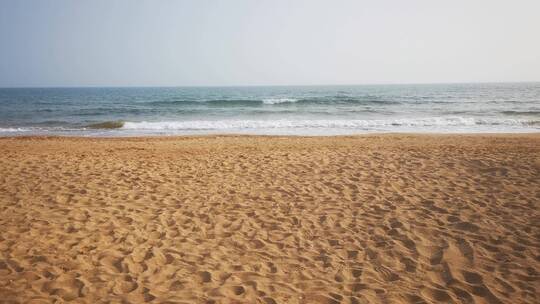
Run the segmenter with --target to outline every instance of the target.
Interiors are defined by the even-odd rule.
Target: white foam
[[[263,104],[274,105],[272,104],[290,103],[294,103],[298,101],[298,99],[290,98],[270,98],[266,99],[263,99]]]
[[[330,128],[339,129],[359,129],[382,128],[390,130],[402,127],[463,127],[486,126],[531,126],[535,123],[534,121],[514,119],[486,119],[455,117],[431,117],[429,118],[403,119],[384,120],[386,119],[360,120],[307,120],[303,119],[295,120],[214,120],[173,121],[155,122],[126,122],[122,128],[128,130],[242,130],[251,129],[255,130],[260,129],[295,129],[299,128],[310,129]]]
[[[8,133],[23,132],[27,132],[32,131],[32,130],[24,128],[16,128],[11,127],[7,128],[0,128],[0,133]]]
[[[63,128],[9,127],[0,128],[0,136],[12,136],[34,134],[41,135],[45,134],[95,136],[135,136],[148,134],[165,135],[228,133],[238,133],[276,135],[338,135],[381,132],[463,133],[517,133],[540,132],[540,120],[535,120],[496,118],[477,118],[454,116],[439,117],[353,120],[337,119],[332,120],[299,118],[272,120],[268,119],[250,120],[233,119],[225,120],[203,120],[142,122],[125,122],[122,128],[112,129]]]

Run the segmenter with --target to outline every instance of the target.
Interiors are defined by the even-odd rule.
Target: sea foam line
[[[201,120],[191,121],[174,121],[152,122],[125,122],[121,129],[132,130],[216,130],[239,129],[284,129],[307,128],[332,128],[357,129],[383,127],[442,127],[449,126],[462,127],[479,125],[526,126],[538,126],[540,121],[512,119],[486,119],[455,117],[435,117],[431,118],[405,119],[383,120],[378,119],[370,120],[228,120],[206,121]]]
[[[26,128],[13,127],[9,127],[7,128],[0,128],[0,132],[4,133],[17,132],[28,132],[33,130]]]

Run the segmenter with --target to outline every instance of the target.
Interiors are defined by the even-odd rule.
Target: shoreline
[[[0,265],[0,297],[9,302],[75,301],[79,303],[112,302],[231,303],[428,303],[451,302],[486,303],[538,303],[540,212],[540,134],[404,134],[399,133],[318,137],[230,135],[135,137],[0,137]]]
[[[540,137],[540,131],[536,132],[496,132],[486,133],[482,132],[472,133],[446,133],[442,132],[438,133],[433,132],[392,132],[370,133],[347,134],[339,135],[300,135],[288,134],[284,135],[264,134],[225,133],[194,134],[176,135],[138,135],[116,136],[92,136],[70,135],[26,135],[0,136],[0,140],[7,139],[93,139],[111,139],[115,140],[126,139],[146,140],[153,139],[164,139],[171,140],[187,138],[195,139],[196,138],[210,138],[215,137],[223,138],[227,137],[236,138],[255,138],[259,137],[264,138],[319,138],[350,138],[373,137],[451,137]]]

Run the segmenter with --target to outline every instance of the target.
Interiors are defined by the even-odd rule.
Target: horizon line
[[[440,85],[473,84],[506,84],[529,83],[540,83],[540,79],[533,81],[487,81],[465,82],[405,82],[401,83],[397,82],[393,83],[361,83],[351,84],[353,83],[345,84],[247,84],[239,85],[241,84],[227,85],[40,85],[32,86],[34,85],[8,86],[0,86],[0,89],[26,89],[69,88],[218,88],[251,87],[309,87],[332,86],[366,86],[405,85]]]

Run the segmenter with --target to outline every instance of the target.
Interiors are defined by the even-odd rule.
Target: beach
[[[142,303],[540,303],[540,133],[529,134],[437,135],[394,134],[317,137],[287,136],[203,136],[124,138],[58,137],[0,137],[0,303]]]

